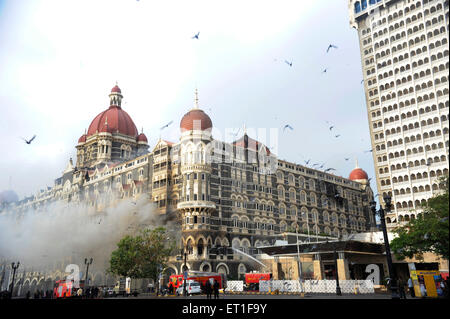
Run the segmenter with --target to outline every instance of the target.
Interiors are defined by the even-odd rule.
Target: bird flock
[[[322,170],[325,172],[329,172],[336,171],[336,169],[331,167],[325,168],[325,163],[315,163],[311,165],[311,168]],[[337,133],[335,125],[327,121],[329,131],[336,140],[338,138],[342,135]],[[333,50],[337,50],[338,46],[333,44],[329,44],[326,50],[326,54],[328,54]],[[285,124],[283,127],[283,134],[287,130],[292,131],[294,130],[293,126],[289,124]],[[285,64],[290,68],[294,67],[293,66],[293,60],[284,59]],[[192,40],[200,40],[200,30],[191,37]],[[29,145],[36,138],[36,134],[30,139],[21,138]],[[170,126],[174,122],[170,121],[159,129],[162,131]],[[237,137],[240,130],[239,128],[236,133],[229,132],[235,138]],[[329,72],[329,67],[327,67],[322,70],[322,74]],[[309,159],[304,161],[306,166],[309,166],[311,159]],[[371,149],[364,152],[364,153],[368,153],[374,151]],[[348,161],[351,159],[347,157],[343,160]],[[278,62],[278,59],[274,58],[274,62]],[[363,79],[360,84],[364,83]]]

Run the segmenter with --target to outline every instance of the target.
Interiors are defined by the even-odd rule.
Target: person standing
[[[212,290],[211,283],[210,284],[209,279],[205,284],[205,290],[207,298],[207,299],[211,299],[211,294]]]
[[[400,299],[406,299],[405,288],[404,290],[405,286],[403,280],[399,278],[397,281],[397,285],[399,290],[399,295]]]
[[[414,298],[415,296],[415,294],[413,282],[412,278],[410,277],[408,280],[408,287],[411,297]]]
[[[219,299],[219,284],[216,279],[214,282],[213,288],[214,290],[214,299]]]
[[[77,297],[81,299],[82,297],[83,292],[81,286],[79,289],[78,287],[77,293]]]

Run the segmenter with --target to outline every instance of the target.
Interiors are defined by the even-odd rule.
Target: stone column
[[[350,274],[348,264],[348,260],[346,260],[343,252],[339,252],[338,255],[337,264],[338,270],[337,268],[339,279],[340,280],[349,280],[350,278]]]
[[[314,264],[314,276],[316,280],[322,280],[323,278],[323,267],[321,259],[320,254],[315,254],[314,257],[313,266]]]

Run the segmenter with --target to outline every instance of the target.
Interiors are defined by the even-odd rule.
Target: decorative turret
[[[195,106],[181,120],[180,127],[182,134],[180,139],[181,171],[183,183],[182,186],[181,197],[177,207],[183,218],[183,224],[182,231],[185,244],[188,236],[196,235],[191,231],[200,230],[210,230],[210,214],[215,211],[216,206],[210,199],[210,190],[212,142],[212,138],[211,133],[212,123],[208,115],[198,108],[198,93],[196,89],[195,96]],[[198,258],[206,257],[206,249]],[[195,256],[198,252],[194,249],[193,253]]]
[[[353,181],[355,181],[361,183],[365,185],[368,184],[368,175],[363,169],[359,168],[357,159],[355,169],[352,170],[349,176],[349,179]]]
[[[121,95],[121,90],[118,86],[116,81],[116,85],[112,88],[110,95],[109,93],[110,102],[110,106],[116,106],[121,107],[122,97],[123,99],[122,93]]]

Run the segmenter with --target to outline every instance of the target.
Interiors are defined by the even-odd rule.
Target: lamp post
[[[182,247],[180,251],[182,256],[184,255],[184,263],[181,269],[183,276],[183,294],[185,298],[186,296],[187,291],[186,286],[187,276],[185,276],[185,272],[184,267],[188,268],[187,267],[186,262],[187,264],[187,253],[184,249]]]
[[[337,256],[336,247],[336,243],[333,243],[334,253],[334,258],[335,270],[336,288],[336,295],[340,296],[342,295],[341,290],[339,283],[338,267],[337,262]]]
[[[18,267],[19,269],[20,263],[21,262],[17,262],[17,264],[14,263],[14,261],[11,265],[11,267],[13,271],[13,276],[11,286],[10,296],[12,299],[12,297],[14,286],[15,274]]]
[[[299,247],[298,229],[299,225],[298,226],[298,221],[296,218],[296,244],[297,248],[298,270],[298,275],[300,287],[301,292],[303,292],[302,277],[302,271],[301,267],[302,267],[301,263]]]
[[[386,255],[388,266],[390,282],[390,287],[392,299],[399,299],[398,289],[397,284],[395,272],[393,265],[392,260],[389,242],[386,228],[385,217],[385,213],[384,209],[383,209],[380,204],[380,208],[377,212],[376,208],[376,204],[375,200],[370,202],[370,207],[375,218],[378,212],[380,219],[381,225],[383,233]],[[385,208],[387,212],[390,212],[391,206],[391,197],[386,194],[383,199],[385,204]]]
[[[86,288],[88,284],[88,275],[89,265],[92,264],[93,260],[93,258],[90,258],[89,262],[87,258],[85,258],[85,265],[87,266],[86,271],[85,281],[84,288],[84,292],[86,295]]]

